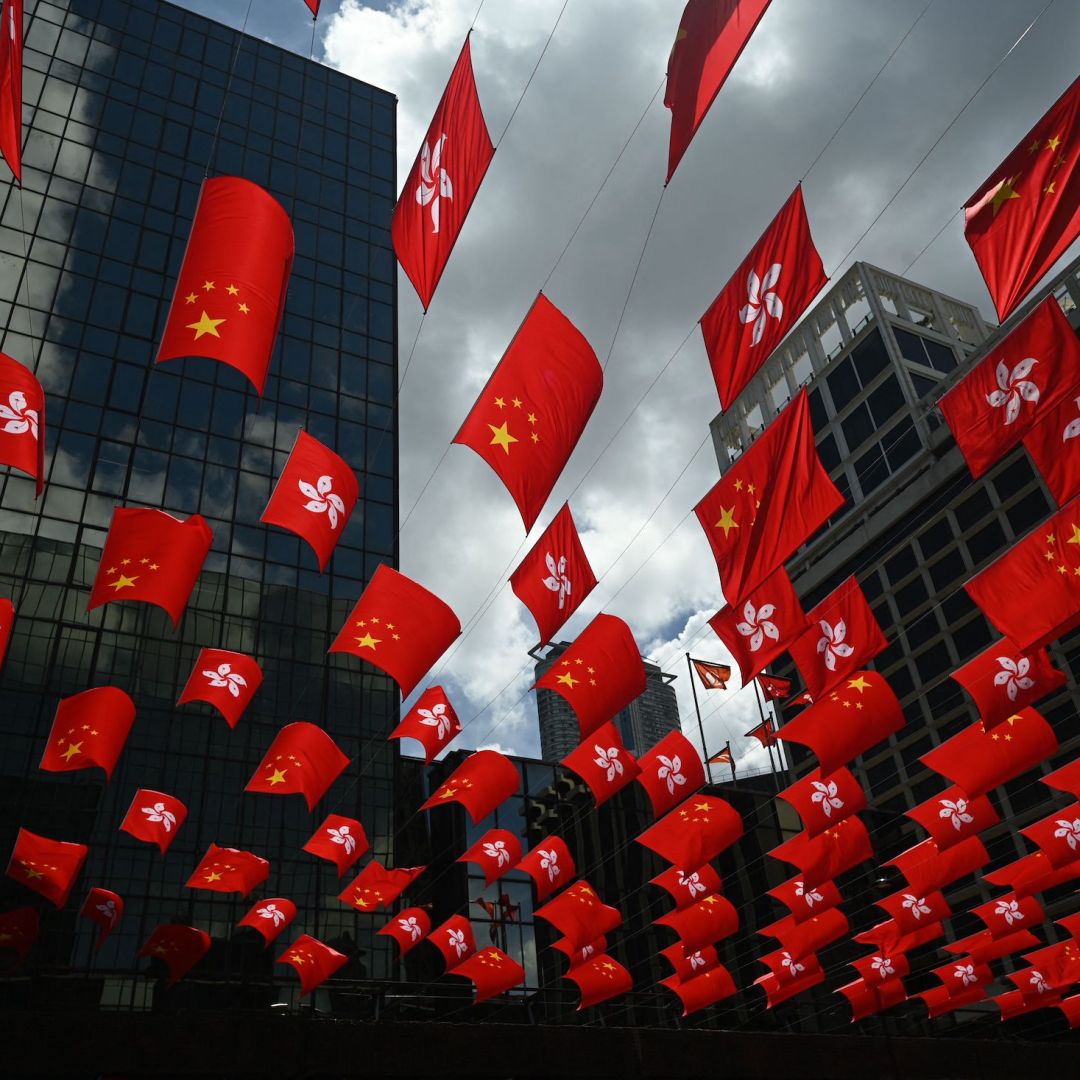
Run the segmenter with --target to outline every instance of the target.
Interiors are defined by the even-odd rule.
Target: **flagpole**
[[[731,751],[731,744],[729,739],[724,746],[728,754],[730,769],[731,767],[732,779],[733,784],[736,779],[736,768],[732,752]]]
[[[703,726],[694,678],[694,671],[689,651],[686,656],[690,681],[698,724],[703,756],[708,782],[711,786],[713,782],[709,760],[709,755],[706,747]]]
[[[764,710],[761,692],[757,677],[753,681],[755,692],[755,700],[757,701],[762,727],[767,736],[766,747],[769,757],[771,770],[777,791],[781,790],[776,767],[774,763],[772,745],[772,727],[768,725]]]

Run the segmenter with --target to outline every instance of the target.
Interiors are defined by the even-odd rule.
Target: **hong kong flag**
[[[157,845],[162,855],[166,852],[187,817],[188,811],[184,803],[174,796],[147,789],[138,789],[119,829],[140,840]]]
[[[165,924],[157,927],[140,950],[137,955],[162,961],[169,973],[169,984],[173,985],[182,979],[210,950],[212,942],[210,935],[204,931],[191,926],[176,924]]]
[[[23,0],[4,0],[0,9],[0,114],[0,151],[17,181],[21,184],[22,99]]]
[[[677,974],[660,980],[660,984],[674,993],[680,1000],[683,1006],[683,1017],[690,1015],[734,995],[737,989],[731,976],[727,969],[718,962],[703,973],[681,980]]]
[[[99,950],[111,933],[119,924],[123,916],[124,904],[122,897],[113,891],[99,887],[92,887],[79,914],[83,917],[89,918],[100,927],[97,944]]]
[[[761,986],[767,997],[767,1008],[771,1008],[823,982],[825,975],[816,956],[810,956],[797,960],[791,956],[789,952],[783,950],[758,959],[771,968],[769,973],[754,980],[754,985]]]
[[[200,652],[192,672],[176,704],[182,705],[192,701],[204,701],[219,711],[231,728],[235,728],[240,718],[261,685],[263,678],[262,669],[253,658],[244,654],[225,650],[204,648]]]
[[[688,954],[680,941],[659,951],[659,955],[663,957],[671,964],[676,981],[685,982],[718,965],[719,960],[716,948],[710,944],[701,949],[693,951]]]
[[[1020,830],[1021,834],[1036,844],[1049,861],[1052,868],[1057,870],[1080,859],[1080,802],[1075,802]]]
[[[991,859],[979,837],[971,837],[944,851],[940,851],[932,840],[926,840],[906,850],[884,865],[896,867],[908,883],[911,890],[921,895],[940,890],[984,867]],[[990,875],[985,875],[987,881],[991,880]]]
[[[712,894],[686,908],[665,914],[655,920],[655,924],[665,926],[674,931],[687,951],[693,951],[728,937],[739,929],[740,922],[738,912],[730,901],[718,894]]]
[[[550,690],[564,698],[578,717],[581,736],[584,740],[646,690],[646,676],[644,666],[631,630],[623,620],[600,612],[580,635],[534,684],[534,688]]]
[[[468,755],[449,777],[420,808],[425,810],[451,802],[459,802],[467,811],[475,825],[512,795],[520,787],[521,779],[517,769],[510,760],[496,750],[484,749]]]
[[[821,883],[833,880],[844,872],[873,857],[873,852],[868,832],[858,816],[852,816],[832,826],[819,836],[811,838],[804,832],[792,837],[767,853],[772,857],[796,866],[801,873],[805,888],[816,888]]]
[[[462,915],[455,915],[431,932],[428,939],[444,957],[446,972],[450,972],[460,964],[476,953],[475,939],[470,920]]]
[[[388,908],[423,871],[425,866],[389,869],[376,860],[371,860],[339,895],[339,899],[361,912],[371,912],[383,908]]]
[[[564,935],[574,949],[580,949],[602,935],[606,934],[621,924],[622,916],[616,908],[604,904],[593,888],[585,880],[578,880],[560,895],[535,910],[534,915],[548,922]]]
[[[697,796],[670,813],[637,837],[637,841],[677,867],[701,867],[730,846],[744,833],[741,815],[726,801],[714,796]]]
[[[952,678],[967,690],[975,702],[986,730],[996,727],[1023,708],[1033,704],[1065,683],[1065,674],[1054,667],[1044,648],[1021,650],[1007,639],[1003,639],[954,672]]]
[[[568,503],[564,505],[508,580],[514,593],[529,610],[536,622],[542,643],[550,641],[596,586],[596,579],[582,545]]]
[[[15,618],[15,609],[13,603],[8,598],[0,598],[0,669],[2,669]]]
[[[905,1002],[908,995],[901,979],[890,979],[883,982],[869,983],[861,978],[838,988],[837,992],[846,998],[852,1010],[852,1023],[856,1022]]]
[[[654,817],[659,818],[701,788],[705,782],[705,776],[700,757],[693,745],[681,731],[672,731],[637,761],[641,771],[636,778],[648,795],[652,806]]]
[[[409,738],[419,742],[424,748],[425,763],[430,764],[435,758],[462,730],[462,725],[443,687],[434,686],[423,692],[415,704],[388,737],[392,739]]]
[[[571,968],[562,977],[575,983],[580,992],[581,996],[577,1012],[629,992],[633,989],[633,982],[629,971],[621,964],[605,952]]]
[[[172,301],[156,359],[156,363],[192,356],[207,357],[239,370],[261,396],[283,310],[294,253],[294,240],[291,222],[279,203],[260,186],[238,177],[217,177],[204,180]]]
[[[613,722],[608,722],[592,733],[573,751],[561,761],[562,766],[577,774],[589,787],[599,807],[616,793],[639,776],[640,770],[637,762],[625,747],[618,729]]]
[[[503,993],[525,981],[525,971],[521,966],[503,951],[493,946],[485,949],[458,964],[449,974],[468,978],[474,983],[476,992],[473,1005]]]
[[[912,933],[925,926],[939,923],[953,913],[940,891],[934,891],[923,894],[919,891],[901,890],[875,903],[891,916],[902,934]]]
[[[40,917],[37,910],[27,905],[0,914],[0,948],[9,949],[18,955],[20,962],[25,960],[37,939],[40,929]]]
[[[251,927],[263,937],[265,947],[272,943],[295,919],[297,912],[296,904],[285,898],[277,897],[257,902],[240,921],[238,925]]]
[[[392,241],[395,254],[417,292],[425,311],[428,306],[494,152],[477,94],[472,68],[470,44],[468,36],[435,112],[420,152],[406,179],[392,217]]]
[[[599,398],[603,383],[603,371],[587,339],[544,295],[540,293],[453,441],[473,449],[494,471],[514,499],[527,531],[531,530],[578,441]],[[560,591],[562,579],[555,562]]]
[[[457,858],[458,862],[471,862],[478,866],[484,874],[486,887],[513,868],[521,860],[521,843],[517,836],[505,829],[490,829],[462,855]]]
[[[992,940],[1001,939],[1024,929],[1032,929],[1044,921],[1045,915],[1041,905],[1033,896],[1020,897],[1014,892],[1009,892],[995,899],[971,909],[970,913],[985,924]]]
[[[758,685],[765,701],[771,701],[785,698],[790,695],[793,685],[792,680],[765,674],[759,674],[757,678]]]
[[[576,948],[565,938],[561,938],[552,943],[551,947],[567,956],[569,963],[568,969],[575,967],[595,956],[607,951],[608,943],[606,936],[602,935],[592,942],[580,948]],[[680,956],[683,948],[679,945],[674,947],[679,949]]]
[[[867,983],[880,984],[907,976],[910,972],[910,964],[908,958],[902,953],[878,952],[851,962],[850,966],[856,969]]]
[[[49,900],[58,908],[63,908],[90,849],[86,845],[53,840],[33,833],[24,828],[20,828],[6,871],[7,876]]]
[[[757,586],[845,502],[820,462],[816,449],[807,396],[803,389],[695,507],[696,514],[713,551],[725,597],[732,606],[739,604]]]
[[[720,891],[722,884],[720,876],[710,864],[706,863],[697,870],[688,872],[678,867],[672,867],[649,880],[669,894],[675,902],[675,911],[682,911],[704,898]]]
[[[276,961],[292,966],[301,979],[301,997],[305,996],[318,987],[348,962],[348,957],[309,935],[303,934]]]
[[[163,608],[173,621],[174,627],[178,625],[210,548],[213,535],[205,519],[198,513],[182,521],[159,509],[115,508],[87,607],[88,611],[113,601],[141,601]]]
[[[534,880],[538,902],[544,900],[572,880],[576,872],[575,864],[568,847],[562,838],[552,835],[543,840],[519,861],[514,869],[527,873]]]
[[[984,830],[997,823],[1000,819],[988,797],[984,794],[971,800],[960,787],[954,785],[905,813],[927,831],[939,850],[943,851]]]
[[[333,863],[337,867],[340,878],[370,847],[362,822],[331,813],[313,835],[303,846],[303,850]]]
[[[1063,990],[1080,981],[1080,946],[1074,941],[1070,940],[1052,945],[1024,954],[1023,958],[1032,964],[1043,974],[1047,989],[1052,991]]]
[[[731,669],[729,665],[700,660],[692,658],[691,663],[698,676],[702,686],[705,690],[727,689],[727,683],[731,677]]]
[[[326,732],[314,724],[301,721],[286,725],[277,734],[244,790],[248,791],[283,794],[300,793],[304,795],[309,811],[322,798],[349,763],[349,759]]]
[[[796,923],[805,922],[818,913],[838,906],[844,900],[837,886],[831,881],[825,881],[814,887],[806,887],[802,878],[795,877],[768,891],[768,894],[787,906]]]
[[[306,541],[314,551],[322,572],[342,534],[359,496],[359,484],[352,469],[340,456],[301,429],[260,520],[291,531]]]
[[[379,935],[390,937],[398,944],[400,956],[404,957],[412,948],[426,937],[431,929],[430,917],[424,909],[419,907],[409,907],[401,911],[378,931]]]
[[[269,877],[270,862],[248,851],[224,847],[212,843],[206,853],[185,884],[188,888],[227,893],[238,892],[245,897],[257,886]]]
[[[1080,493],[1080,400],[1080,396],[1075,395],[1046,411],[1042,419],[1029,429],[1023,439],[1024,446],[1059,507],[1063,506]]]
[[[35,478],[37,495],[41,494],[44,483],[45,401],[42,386],[30,370],[7,355],[0,353],[0,462],[26,473]],[[3,61],[0,55],[0,140],[2,136],[3,89],[2,85]],[[4,37],[0,33],[0,44]]]
[[[866,808],[866,795],[855,776],[846,768],[840,768],[823,781],[820,770],[816,770],[777,794],[783,799],[799,814],[809,838],[816,837],[838,822]]]
[[[744,737],[757,739],[764,748],[776,745],[777,741],[777,732],[773,724],[771,716],[750,730],[744,733]],[[710,759],[710,763],[715,762],[718,756]],[[730,763],[730,754],[726,760]]]
[[[460,633],[460,623],[451,608],[435,595],[385,564],[380,565],[331,646],[328,652],[345,652],[364,659],[391,676],[398,684],[403,696],[408,697],[416,685]]]
[[[115,687],[97,687],[63,699],[59,703],[40,766],[41,770],[53,772],[70,771],[99,766],[110,779],[135,718],[135,704],[125,692]]]

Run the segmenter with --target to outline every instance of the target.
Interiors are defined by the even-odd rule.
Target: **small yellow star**
[[[518,408],[522,407],[522,400],[516,397],[512,399],[512,403],[513,407]]]
[[[42,879],[43,877],[41,872],[29,866],[24,866],[24,872],[28,879]]]
[[[739,527],[738,523],[734,518],[733,514],[735,507],[729,509],[721,506],[721,517],[714,527],[719,528],[724,530],[725,538],[729,536],[731,529]]]
[[[742,479],[736,479],[734,486],[736,491],[741,492],[744,486]]]
[[[1040,148],[1041,145],[1039,139],[1035,138],[1028,148],[1029,154],[1037,152]]]
[[[131,560],[129,558],[125,558],[121,560],[121,565],[125,566],[130,564]]]
[[[235,285],[231,284],[227,286],[227,290],[228,294],[233,296],[238,295],[239,290]]]
[[[1048,550],[1043,557],[1048,561],[1053,561],[1055,556],[1053,552]]]
[[[81,753],[82,742],[78,743],[69,743],[68,749],[61,755],[66,761],[70,762],[71,759]]]
[[[533,431],[530,435],[530,438],[533,444],[537,444],[540,440],[539,435]]]
[[[1060,565],[1056,568],[1059,574],[1067,574],[1068,570],[1065,565]]]
[[[208,280],[204,282],[203,289],[206,291],[212,291],[215,287],[215,283]]]
[[[395,629],[395,625],[390,622],[386,622],[385,625],[386,629],[392,631]]]
[[[490,424],[487,425],[492,433],[492,438],[489,445],[500,445],[508,455],[510,451],[510,444],[520,441],[508,432],[506,421],[501,426],[497,427]]]
[[[1042,189],[1045,194],[1055,194],[1054,181],[1051,181],[1046,188]]]
[[[197,293],[189,293],[185,298],[185,302],[188,304],[192,304],[196,302],[197,298]]]
[[[151,563],[149,567],[150,571],[155,571],[159,568],[159,564],[155,563]]]
[[[383,639],[375,639],[370,633],[366,633],[363,637],[356,638],[358,648],[368,647],[375,651],[377,645]]]
[[[272,786],[285,782],[287,769],[282,770],[274,768],[271,776],[267,778],[267,782]]]
[[[530,424],[534,424],[537,423],[537,417],[535,413],[530,412],[527,416],[527,419]]]
[[[557,683],[563,684],[572,689],[578,680],[575,680],[571,674],[568,672],[557,677]]]
[[[870,684],[861,673],[856,679],[849,680],[848,685],[849,688],[858,690],[860,694],[866,689],[870,688]]]
[[[238,310],[245,315],[249,313],[250,309],[246,303],[240,303],[238,306]]]
[[[226,319],[211,319],[206,311],[203,309],[200,320],[195,323],[186,325],[186,328],[195,330],[195,341],[208,334],[217,338],[221,338],[217,328]]]
[[[506,403],[504,398],[500,397],[495,397],[494,402],[495,406],[499,408],[505,408]]]
[[[107,583],[117,592],[126,587],[133,587],[136,581],[138,576],[133,577],[129,577],[121,574],[115,582]]]
[[[1052,533],[1047,535],[1046,542],[1051,545],[1056,544],[1056,536]]]

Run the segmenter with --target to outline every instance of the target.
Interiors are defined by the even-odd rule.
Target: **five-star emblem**
[[[138,578],[138,575],[131,577],[121,574],[116,581],[107,584],[117,592],[126,587],[133,587]]]
[[[734,506],[730,509],[721,506],[721,515],[715,526],[716,528],[724,530],[725,538],[729,536],[731,529],[736,529],[740,527],[734,517]]]
[[[492,437],[490,445],[496,445],[501,446],[508,455],[510,451],[510,445],[519,441],[516,437],[512,436],[508,431],[507,422],[498,427],[491,424],[486,425],[491,429]]]
[[[375,639],[370,633],[366,633],[363,637],[356,638],[358,648],[370,648],[374,651],[377,645],[382,639]]]
[[[569,672],[564,673],[564,674],[557,676],[556,682],[567,686],[571,690],[579,680],[575,680]]]
[[[210,335],[220,339],[220,334],[216,328],[226,320],[224,318],[216,319],[210,318],[207,312],[203,310],[200,319],[195,323],[187,324],[186,328],[194,330],[195,334],[194,340],[198,340],[203,336]]]
[[[1005,203],[1013,199],[1019,199],[1021,196],[1013,185],[1019,176],[1012,176],[1002,181],[992,197],[991,201],[993,208],[993,215],[996,217]]]
[[[267,778],[267,782],[272,786],[286,782],[285,774],[288,769],[282,770],[274,768],[272,771],[272,775]]]

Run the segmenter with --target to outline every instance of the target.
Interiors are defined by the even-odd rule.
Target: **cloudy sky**
[[[910,35],[805,179],[805,198],[816,242],[831,278],[858,258],[902,273],[944,225],[945,230],[907,275],[993,312],[963,237],[959,207],[1076,75],[1080,6],[1067,0],[774,0],[664,195],[616,341],[612,342],[646,233],[662,193],[669,117],[658,96],[683,0],[567,0],[497,0],[484,0],[474,31],[473,54],[479,93],[497,152],[422,328],[401,396],[401,568],[453,604],[467,632],[431,677],[446,686],[467,728],[462,742],[539,754],[527,650],[537,639],[532,619],[506,586],[506,577],[529,547],[514,504],[482,460],[462,446],[447,446],[540,287],[584,332],[607,368],[601,402],[538,524],[537,535],[568,497],[600,584],[562,635],[571,639],[601,608],[628,620],[643,652],[674,673],[687,734],[695,729],[684,654],[726,660],[725,650],[703,623],[724,602],[707,542],[689,511],[719,475],[707,431],[718,406],[699,333],[693,334],[650,391],[650,385],[908,30]],[[324,0],[313,47],[316,59],[398,95],[398,177],[407,173],[480,0]],[[753,691],[713,693],[705,708],[707,744],[713,752],[729,739],[746,769],[768,764],[741,733],[758,721]],[[302,0],[257,0],[247,30],[307,56],[312,24]],[[401,274],[399,338],[403,366],[421,321],[419,302]],[[248,0],[180,0],[185,6],[238,27]],[[560,253],[644,111],[642,124],[563,259]],[[506,126],[561,10],[563,16],[510,128]],[[1036,24],[1003,64],[1000,60],[1034,19]]]

